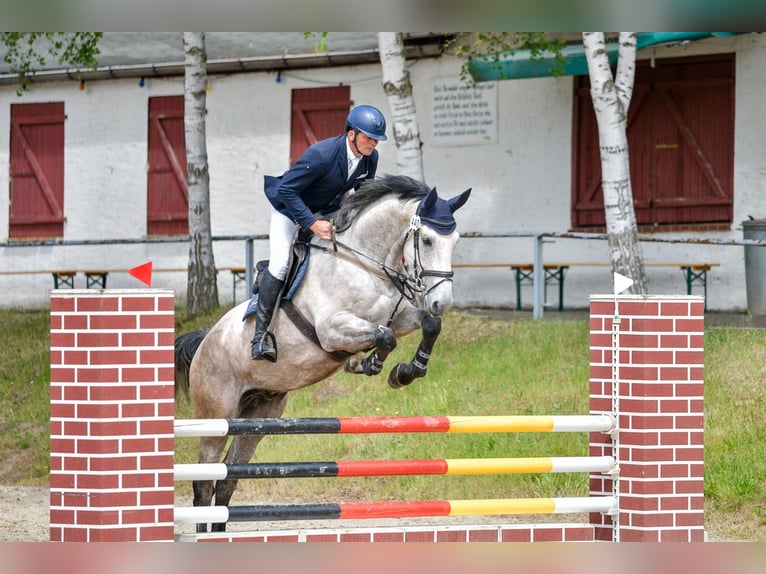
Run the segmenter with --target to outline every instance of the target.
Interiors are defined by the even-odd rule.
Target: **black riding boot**
[[[266,268],[259,285],[256,315],[256,327],[254,336],[251,342],[251,355],[253,360],[260,360],[265,359],[275,363],[277,359],[277,347],[275,338],[268,330],[284,281],[275,279]]]

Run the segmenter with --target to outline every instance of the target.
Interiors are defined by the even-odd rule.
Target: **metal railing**
[[[592,240],[608,240],[608,234],[604,233],[530,231],[505,231],[491,232],[469,231],[461,233],[461,238],[533,238],[533,318],[540,320],[543,316],[545,290],[543,247],[545,240],[550,238]],[[25,240],[0,242],[0,248],[10,248],[52,246],[70,246],[169,243],[185,243],[189,241],[189,236],[176,236],[172,237],[150,237],[130,239],[68,240],[62,239],[40,240]],[[646,234],[638,234],[639,242],[656,243],[731,246],[766,246],[766,241],[743,239],[721,239],[690,237],[669,238]],[[268,234],[236,235],[213,236],[211,241],[243,241],[245,245],[245,285],[252,286],[254,278],[255,262],[255,242],[268,240]]]

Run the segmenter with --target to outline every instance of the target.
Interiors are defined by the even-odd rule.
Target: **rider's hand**
[[[326,240],[332,240],[332,225],[330,221],[324,220],[316,220],[310,227],[311,231],[320,238]]]

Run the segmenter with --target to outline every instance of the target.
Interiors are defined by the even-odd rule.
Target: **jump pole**
[[[51,540],[173,540],[173,389],[173,292],[150,290],[59,290],[51,292]],[[590,297],[590,415],[609,414],[616,394],[621,408],[617,416],[619,439],[618,519],[621,541],[704,541],[703,503],[704,300],[695,296],[604,296]],[[220,533],[221,540],[470,540],[613,540],[611,515],[593,511],[588,524],[550,524],[462,527],[413,526],[406,534],[390,528],[326,531],[313,534],[290,531],[275,533]],[[590,456],[612,457],[612,437],[595,430],[590,433]],[[599,473],[590,474],[591,497],[613,496],[612,479]],[[619,347],[614,354],[612,344],[616,303],[619,307]],[[616,361],[619,380],[612,381]]]

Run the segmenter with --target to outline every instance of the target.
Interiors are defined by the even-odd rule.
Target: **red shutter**
[[[42,238],[63,237],[64,211],[64,102],[55,103],[11,104],[10,164],[10,208],[9,237],[14,238]]]
[[[292,94],[291,135],[291,150],[290,165],[292,165],[309,146],[323,139],[342,134],[350,107],[350,88],[346,86],[331,87],[303,89],[293,89]]]
[[[184,96],[169,96],[167,97],[154,97],[149,99],[148,156],[148,207],[147,232],[151,235],[183,235],[188,233],[188,200],[184,124]]]
[[[733,216],[734,108],[734,54],[725,54],[693,58],[657,60],[652,64],[644,60],[637,64],[636,81],[628,119],[628,137],[631,166],[631,181],[637,220],[640,226],[731,223]],[[597,128],[586,75],[575,79],[574,145],[573,158],[573,227],[580,228],[604,225],[604,216]]]

